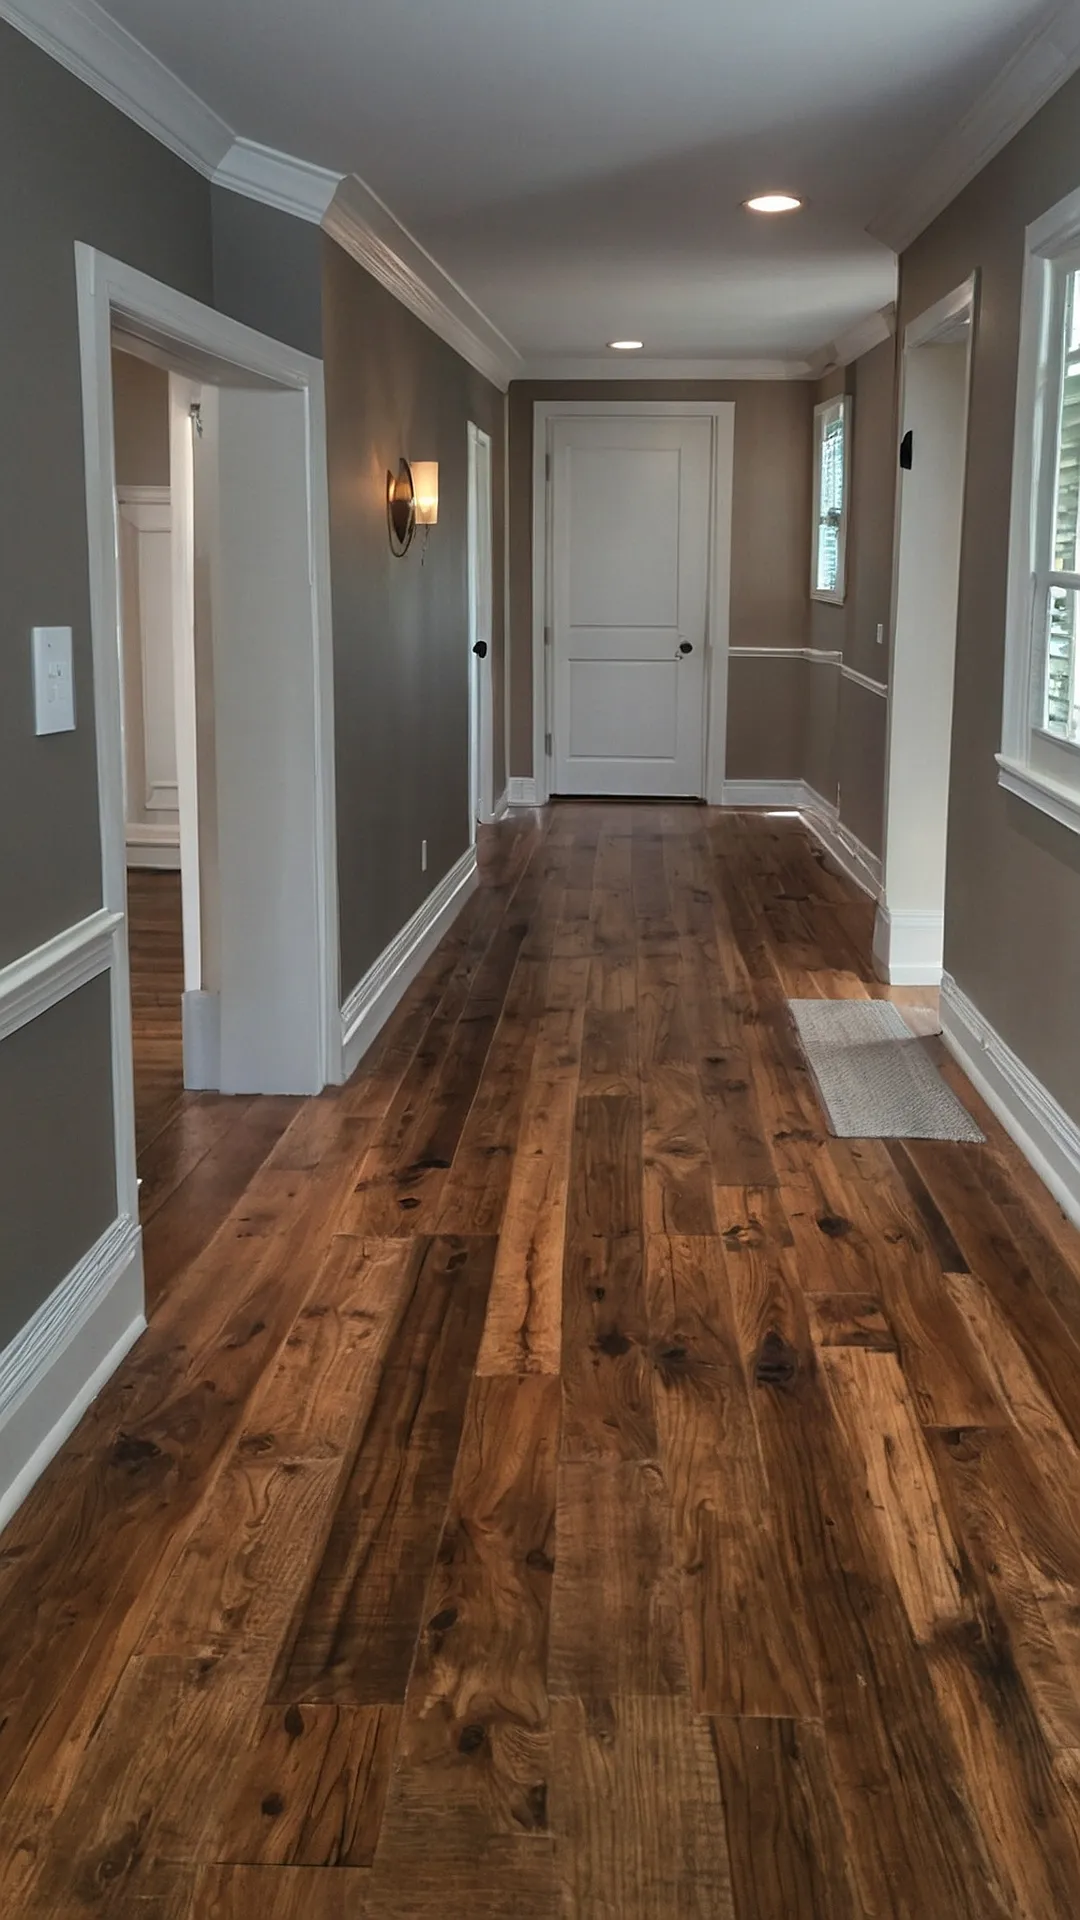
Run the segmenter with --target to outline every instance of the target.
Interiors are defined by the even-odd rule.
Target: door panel
[[[554,421],[553,664],[554,792],[698,797],[703,790],[704,686],[712,423],[708,419],[618,416],[574,418]]]

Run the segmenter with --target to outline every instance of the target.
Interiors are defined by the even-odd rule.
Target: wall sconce
[[[412,463],[411,469],[414,493],[416,525],[426,527],[436,525],[438,520],[439,488],[439,466],[437,461],[419,461]]]
[[[406,553],[414,537],[416,522],[416,501],[413,475],[408,461],[402,458],[396,475],[387,470],[387,513],[391,551],[399,558]]]

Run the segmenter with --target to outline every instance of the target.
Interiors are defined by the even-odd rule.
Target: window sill
[[[841,592],[831,592],[811,588],[810,595],[811,600],[830,605],[841,606],[845,604],[845,594]]]
[[[997,754],[999,785],[1073,831],[1080,832],[1080,784],[1075,788],[1068,786],[1039,771]]]

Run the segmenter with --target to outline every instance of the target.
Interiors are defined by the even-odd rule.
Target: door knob
[[[682,641],[679,646],[679,653],[682,655],[689,655],[693,650],[693,644],[687,641]]]
[[[482,659],[486,657],[488,650],[488,642],[480,640],[473,645],[472,651],[478,658]]]

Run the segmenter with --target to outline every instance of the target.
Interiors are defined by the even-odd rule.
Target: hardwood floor
[[[181,1005],[184,983],[180,874],[173,872],[133,869],[128,872],[129,952],[132,989],[132,1028],[140,1204],[148,1305],[152,1312],[167,1289],[204,1248],[242,1198],[248,1185],[303,1103],[292,1099],[258,1100],[184,1091]]]
[[[784,997],[880,994],[868,967],[871,909],[791,819],[657,807],[566,805],[503,825],[484,842],[483,885],[350,1085],[312,1101],[183,1105],[142,1150],[159,1275],[150,1327],[0,1541],[0,1913],[54,1920],[457,1920],[676,1920],[1073,1920],[1080,1911],[1080,1241],[953,1066],[943,1069],[988,1133],[986,1146],[835,1140],[826,1135]]]

